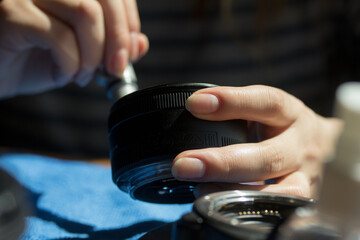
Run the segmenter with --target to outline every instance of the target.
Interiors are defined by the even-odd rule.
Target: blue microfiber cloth
[[[147,203],[132,199],[125,193],[119,190],[111,180],[111,171],[109,167],[77,161],[69,161],[56,159],[45,156],[30,154],[7,153],[0,155],[0,167],[8,172],[22,184],[29,198],[28,202],[32,209],[31,215],[27,217],[27,227],[21,239],[29,240],[52,239],[137,239],[147,232],[166,223],[174,221],[180,218],[182,214],[191,211],[192,204],[164,204],[166,205]]]

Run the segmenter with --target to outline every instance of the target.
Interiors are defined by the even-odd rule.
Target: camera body
[[[156,239],[173,240],[270,240],[276,240],[278,236],[278,229],[286,221],[287,221],[297,208],[304,207],[310,207],[315,204],[315,200],[287,195],[252,191],[244,191],[234,190],[232,191],[226,191],[209,194],[198,199],[194,202],[192,211],[184,215],[177,221],[166,225],[144,235],[140,240],[152,240]]]

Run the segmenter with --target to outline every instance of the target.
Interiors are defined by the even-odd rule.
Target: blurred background
[[[332,114],[334,90],[343,81],[360,79],[360,26],[359,1],[354,0],[194,0],[137,0],[143,31],[150,39],[150,49],[147,55],[134,65],[140,88],[167,83],[194,82],[204,82],[230,86],[240,86],[256,84],[262,84],[280,88],[296,96],[320,115],[328,116]],[[0,101],[0,147],[65,156],[69,158],[78,158],[95,159],[108,157],[107,120],[111,104],[106,98],[104,89],[93,82],[84,88],[74,85],[32,96],[22,96]]]

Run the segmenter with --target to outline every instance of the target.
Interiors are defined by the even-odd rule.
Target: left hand
[[[331,155],[342,125],[340,120],[327,118],[318,115],[293,96],[279,89],[265,86],[250,86],[246,87],[217,87],[199,90],[192,95],[187,101],[187,109],[196,117],[207,120],[216,121],[235,119],[243,119],[249,122],[250,130],[256,130],[263,141],[255,143],[236,144],[218,148],[191,150],[179,154],[174,160],[172,168],[173,175],[178,179],[187,181],[210,182],[219,182],[211,187],[218,191],[230,189],[257,190],[295,195],[305,197],[315,197],[318,184],[321,182],[322,169],[323,161]],[[263,181],[269,179],[275,179],[275,184],[267,185],[249,185],[240,183]],[[200,190],[200,195],[205,192],[209,185],[205,185]]]
[[[29,1],[19,0],[2,0],[0,4],[0,98],[7,98],[22,94],[32,94],[64,86],[69,83],[74,82],[81,86],[85,86],[92,78],[94,72],[101,63],[110,74],[121,76],[129,60],[137,61],[146,53],[149,47],[148,39],[140,30],[140,22],[136,0],[33,0]]]

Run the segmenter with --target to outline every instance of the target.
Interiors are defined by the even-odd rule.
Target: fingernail
[[[190,96],[187,100],[185,105],[186,109],[192,113],[199,114],[207,114],[212,113],[218,110],[219,105],[219,101],[217,97],[215,95],[209,94],[203,94],[199,93],[201,94],[194,94]]]
[[[131,47],[130,60],[133,62],[137,61],[139,57],[138,34],[136,32],[132,32],[130,33],[131,39]]]
[[[184,179],[197,179],[203,177],[205,173],[205,167],[204,163],[200,160],[195,158],[181,158],[176,161],[172,167],[172,173],[175,178]]]
[[[121,49],[113,55],[111,65],[111,73],[117,76],[121,76],[128,63],[128,53],[126,49],[124,48]]]

